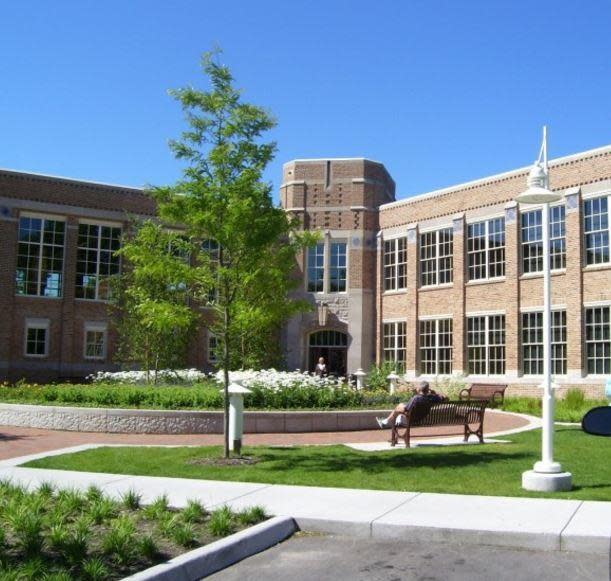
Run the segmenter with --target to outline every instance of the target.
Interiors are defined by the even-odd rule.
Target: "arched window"
[[[311,334],[309,340],[309,345],[312,347],[347,347],[347,334],[333,330],[322,330]]]

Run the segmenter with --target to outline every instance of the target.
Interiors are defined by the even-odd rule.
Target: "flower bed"
[[[55,490],[52,485],[46,484],[31,492],[8,482],[0,482],[0,579],[33,579],[37,578],[63,580],[77,579],[104,580],[120,579],[237,531],[265,519],[264,511],[258,506],[235,514],[226,506],[209,514],[199,502],[190,501],[184,509],[177,511],[169,508],[167,497],[162,496],[146,507],[140,506],[140,496],[131,490],[118,501],[103,495],[100,489],[91,486],[85,493],[74,490]]]
[[[212,376],[203,374],[195,370],[185,370],[177,372],[163,372],[163,377],[173,379],[173,384],[144,385],[144,372],[99,373],[92,379],[93,383],[84,385],[63,384],[43,385],[19,383],[13,386],[6,384],[0,386],[0,402],[12,403],[91,407],[157,409],[174,410],[220,410],[223,406],[221,375]],[[253,392],[245,398],[245,408],[252,410],[303,410],[354,409],[388,407],[406,399],[406,394],[390,395],[386,390],[370,391],[359,391],[338,379],[330,378],[319,378],[300,371],[288,372],[272,370],[231,372],[230,381],[238,381]]]

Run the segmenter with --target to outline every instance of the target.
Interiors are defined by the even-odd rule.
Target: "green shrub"
[[[103,581],[109,577],[110,575],[108,568],[101,559],[96,557],[88,560],[83,563],[82,568],[84,578],[90,581]]]
[[[585,395],[583,391],[578,388],[570,388],[566,393],[564,399],[564,404],[566,408],[572,411],[580,410],[584,406],[585,400]]]
[[[183,547],[190,547],[196,544],[195,534],[193,526],[191,523],[179,523],[172,529],[171,536],[175,543]]]
[[[127,516],[121,516],[113,521],[109,530],[102,541],[102,547],[104,552],[114,558],[119,564],[125,564],[132,560],[136,548],[135,537],[136,529],[135,524],[131,518]]]
[[[264,520],[266,517],[265,509],[260,506],[255,506],[243,510],[237,513],[236,517],[239,522],[243,525],[249,526],[250,525],[256,524]]]
[[[373,364],[370,369],[367,377],[365,380],[367,389],[371,391],[389,391],[389,382],[387,377],[390,373],[394,372],[398,373],[395,362],[385,361],[378,365]]]
[[[150,505],[149,505],[144,508],[144,513],[145,517],[152,520],[156,520],[162,517],[169,509],[169,502],[168,498],[166,494],[165,494],[155,499]]]
[[[198,501],[190,499],[192,500],[188,500],[187,505],[181,512],[182,519],[186,522],[201,522],[206,515],[206,511],[202,503]]]
[[[211,513],[210,519],[208,525],[210,531],[214,536],[221,537],[228,536],[234,532],[233,515],[229,507],[224,506]]]
[[[140,539],[138,543],[138,547],[139,553],[147,559],[151,561],[156,561],[159,555],[159,550],[157,545],[154,539],[151,535],[146,535]]]
[[[141,494],[134,489],[130,489],[123,494],[122,493],[121,500],[126,509],[131,510],[136,510],[140,507],[141,503]]]
[[[105,521],[115,517],[117,514],[118,509],[117,504],[114,500],[105,497],[94,501],[89,505],[88,513],[95,524],[100,524]]]

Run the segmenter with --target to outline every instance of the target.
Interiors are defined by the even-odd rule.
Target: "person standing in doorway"
[[[328,374],[328,370],[324,357],[320,357],[316,366],[315,370],[315,374],[319,377],[326,377]]]

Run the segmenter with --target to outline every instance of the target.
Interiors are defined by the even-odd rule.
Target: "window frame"
[[[86,321],[83,327],[83,359],[90,361],[106,361],[108,353],[108,324],[104,322]],[[89,332],[102,333],[103,337],[102,350],[102,355],[100,356],[88,355],[87,350],[88,344],[87,337]]]
[[[611,195],[607,193],[606,194],[590,196],[583,200],[583,257],[585,267],[593,267],[611,265],[611,214],[610,210],[611,202]],[[589,256],[588,237],[599,235],[604,239],[606,235],[606,250],[607,260],[589,262]],[[593,220],[593,216],[600,216],[599,220],[603,222],[603,212],[591,215],[589,219],[586,210],[589,204],[593,204],[597,202],[603,203],[603,200],[606,206],[605,214],[606,214],[607,227],[603,228],[602,226],[595,230],[587,230],[587,223],[588,219]],[[601,245],[600,247],[604,252],[605,245]]]
[[[471,376],[494,377],[500,377],[506,375],[507,355],[506,313],[502,312],[481,314],[474,313],[466,315],[466,343],[467,365],[467,375]],[[490,320],[497,317],[502,318],[503,322],[502,333],[503,339],[503,343],[493,343],[490,341],[491,333],[495,333],[496,329],[491,329]],[[484,373],[472,371],[472,362],[471,349],[484,348],[484,359],[478,359],[479,365],[483,360],[484,364]],[[471,331],[470,324],[473,319],[484,319],[484,326],[483,330]],[[476,332],[484,334],[484,343],[471,343],[472,334]],[[502,362],[502,371],[498,373],[490,373],[491,365],[491,361],[496,362]],[[491,348],[502,349],[502,358],[491,358]]]
[[[497,216],[471,221],[467,223],[466,247],[466,266],[467,282],[496,281],[506,279],[506,222],[504,214],[503,216]],[[502,223],[502,231],[503,241],[502,246],[491,247],[490,242],[490,224],[498,221]],[[471,229],[484,224],[484,230],[483,235],[484,245],[483,249],[473,250],[470,249],[472,239],[477,237],[471,235]],[[492,252],[502,249],[502,262],[491,262],[490,257]],[[483,263],[472,265],[471,261],[473,256],[483,253],[485,259]],[[502,265],[502,274],[490,276],[491,266],[494,265]],[[476,278],[472,276],[472,271],[478,268],[484,268],[486,276]],[[482,237],[478,235],[477,238]]]
[[[123,225],[115,222],[109,222],[84,219],[86,220],[79,220],[77,230],[76,253],[74,298],[79,301],[85,301],[108,302],[110,297],[110,288],[104,298],[100,298],[100,282],[101,278],[106,279],[122,272],[122,263],[121,256],[115,257],[113,256],[120,248],[120,243],[123,232]],[[84,272],[79,272],[79,265],[83,262],[79,258],[80,250],[86,253],[94,251],[96,256],[95,290],[93,298],[84,296],[79,296],[79,289],[84,294],[87,287],[83,285],[79,285],[79,277],[92,276]],[[98,228],[97,239],[97,246],[93,248],[80,245],[81,226],[85,226],[89,227],[94,226]],[[119,247],[115,250],[102,248],[102,228],[111,228],[111,235],[109,239],[111,244],[113,239],[112,230],[119,229]],[[117,262],[116,266],[117,272],[109,275],[100,275],[101,257],[102,252],[109,252],[110,259],[116,258]],[[111,265],[112,261],[107,264]]]
[[[382,322],[382,358],[383,362],[392,362],[395,366],[395,372],[400,374],[405,373],[407,360],[407,319],[401,319],[399,320],[386,320]],[[386,330],[387,327],[391,327],[393,331],[391,335],[387,335]],[[392,359],[387,358],[387,353],[393,353]],[[387,347],[387,340],[392,341],[392,346]],[[399,352],[403,354],[402,358],[398,357]],[[402,328],[402,333],[397,332]]]
[[[21,212],[18,218],[17,246],[16,258],[17,262],[15,270],[15,296],[34,297],[49,299],[62,299],[64,295],[67,227],[68,227],[66,216],[28,212]],[[17,279],[17,273],[20,269],[19,266],[20,248],[21,244],[25,244],[37,247],[36,260],[37,258],[36,279],[37,292],[33,294],[18,291],[19,283]],[[56,296],[43,294],[41,293],[44,252],[44,247],[61,248],[62,252],[61,260],[62,264],[60,271],[51,271],[58,273],[60,278],[59,291]],[[34,220],[41,220],[40,241],[37,243],[21,242],[20,238],[21,230],[21,224],[23,219]],[[63,224],[63,241],[61,245],[44,243],[45,222],[57,222]],[[31,256],[28,252],[27,256],[28,260]]]
[[[521,311],[520,324],[520,350],[523,376],[532,377],[540,377],[544,375],[543,363],[543,310],[536,309]],[[551,352],[552,376],[566,376],[568,372],[568,347],[566,308],[551,308]],[[532,362],[542,371],[534,373],[526,370],[526,350],[529,346],[539,352],[536,357],[529,357],[527,361]],[[527,330],[525,323],[525,318],[540,318],[541,324],[536,323],[532,329]],[[525,332],[540,334],[540,340],[524,342]],[[561,325],[557,324],[558,315],[560,315]],[[556,371],[560,365],[561,372]],[[562,355],[558,358],[558,350]],[[560,340],[557,339],[560,333]]]
[[[407,235],[401,235],[383,240],[382,259],[382,271],[383,293],[401,292],[407,290],[407,264],[408,244]],[[386,259],[392,257],[391,261]],[[391,281],[390,286],[387,281]]]
[[[218,337],[208,329],[207,333],[206,344],[206,359],[209,364],[214,365],[220,361],[216,352],[219,348]],[[214,347],[210,346],[214,341]]]
[[[43,318],[25,318],[24,330],[23,351],[24,357],[31,358],[41,359],[49,357],[50,345],[50,320]],[[44,353],[40,354],[34,353],[28,353],[28,345],[29,341],[28,336],[29,329],[45,330]]]
[[[306,257],[306,291],[311,293],[324,294],[325,292],[325,272],[327,264],[326,255],[326,243],[324,242],[318,242],[314,245],[307,248]],[[311,271],[313,271],[316,275],[312,281],[311,277]],[[322,264],[318,265],[318,258],[322,258]],[[311,290],[311,283],[315,283],[315,288]],[[314,257],[315,264],[311,266],[311,261]],[[322,277],[318,277],[320,272],[322,272]],[[323,252],[319,252],[321,248]]]
[[[583,340],[584,348],[584,358],[585,368],[587,376],[598,376],[605,377],[611,374],[611,304],[588,305],[584,309],[584,320],[583,318],[584,332]],[[588,323],[588,311],[597,311],[595,310],[607,311],[607,320],[600,323]],[[595,356],[591,358],[589,354],[589,345],[602,345],[603,357]],[[589,330],[598,326],[604,337],[600,338],[588,339]],[[602,360],[602,372],[596,371],[596,362]],[[594,371],[591,371],[590,363],[593,358],[594,364]]]
[[[419,265],[419,284],[420,288],[426,288],[444,286],[448,286],[453,284],[453,258],[454,252],[453,241],[453,226],[420,232],[419,243],[418,261]],[[432,249],[433,254],[427,257],[423,257],[423,248],[428,248]],[[434,266],[433,270],[424,271],[423,263],[432,263]],[[433,276],[434,282],[424,283],[424,275]],[[442,269],[441,266],[443,260],[449,260],[450,267]],[[449,273],[449,280],[441,281],[441,273]],[[446,245],[449,245],[450,253],[445,255],[441,253]],[[433,237],[432,244],[423,244],[423,239]],[[449,234],[449,240],[441,240],[443,233]]]
[[[331,239],[329,242],[329,249],[328,288],[327,290],[328,294],[337,294],[346,293],[348,288],[348,244],[346,240],[336,239]],[[344,265],[334,265],[333,246],[343,246],[344,252],[343,251]],[[343,289],[336,290],[332,290],[332,285],[334,281],[343,282]],[[334,276],[334,272],[340,272],[342,269],[344,272],[344,278]],[[337,257],[341,257],[340,253]]]
[[[453,369],[453,316],[440,316],[432,318],[421,318],[418,322],[418,345],[420,374],[426,376],[447,376],[452,375]],[[433,332],[426,335],[433,338],[433,344],[424,346],[423,343],[423,327],[433,324]],[[449,345],[440,345],[440,337],[444,335],[449,336]],[[434,351],[434,359],[425,359],[422,353],[426,351]],[[440,353],[445,350],[449,351],[449,358],[441,360]],[[439,370],[442,363],[449,366],[448,370]],[[449,323],[449,329],[441,330],[441,325]],[[425,366],[433,364],[432,371],[427,370]]]
[[[521,273],[524,276],[534,276],[543,274],[543,249],[542,240],[543,236],[542,225],[542,215],[543,207],[531,209],[520,212],[520,247],[521,255],[520,259]],[[562,202],[549,206],[549,227],[550,231],[549,244],[550,244],[549,253],[550,268],[551,272],[561,272],[566,270],[566,205],[563,201]],[[532,229],[540,229],[540,235],[537,239],[525,241],[524,236],[525,230]],[[533,215],[540,215],[539,222],[532,225],[524,226],[524,220],[526,216]],[[537,244],[540,249],[540,255],[526,257],[525,249],[532,246],[537,249]],[[526,260],[535,262],[536,269],[532,270],[526,270]],[[554,228],[556,224],[561,225],[562,234],[559,236],[554,236]],[[562,215],[562,220],[554,220],[554,212],[557,210],[563,210]],[[555,251],[555,243],[561,242],[562,249],[559,251]],[[553,266],[558,259],[560,260],[560,266]]]

